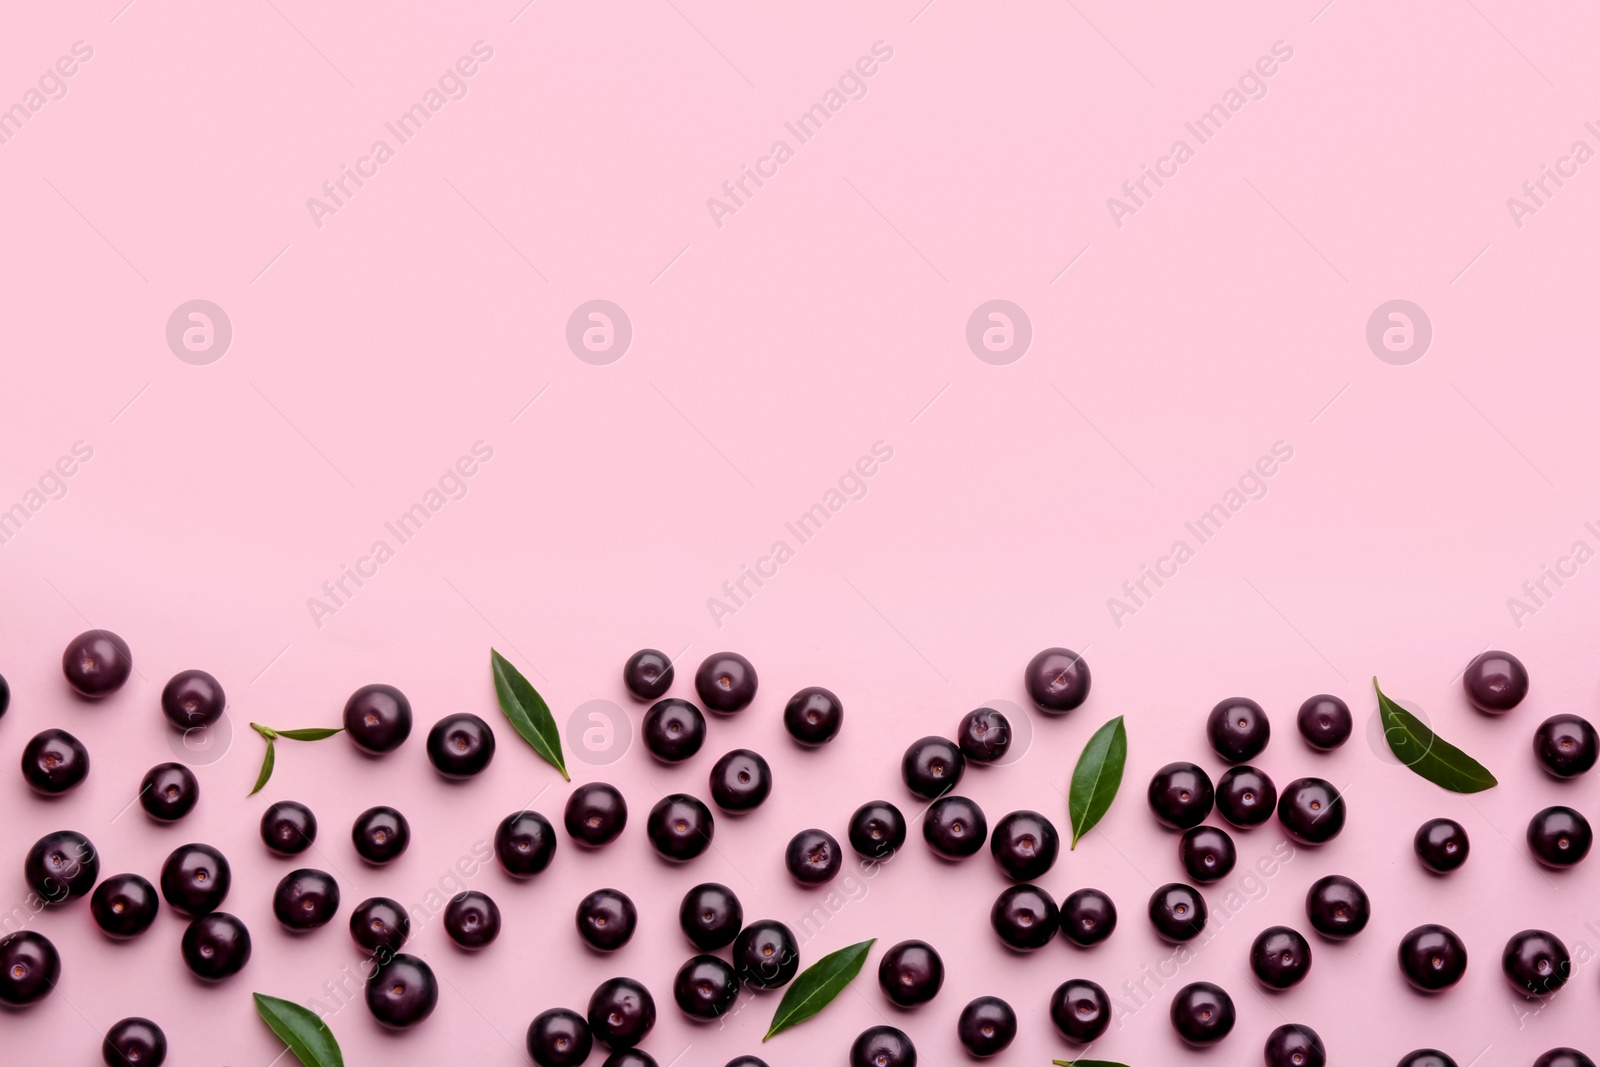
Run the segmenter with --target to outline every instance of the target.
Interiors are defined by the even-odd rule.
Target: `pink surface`
[[[358,1001],[330,1019],[350,1062],[517,1064],[529,1019],[623,973],[655,990],[662,1020],[646,1045],[662,1063],[712,1066],[757,1047],[777,998],[757,999],[719,1029],[689,1026],[670,1003],[670,976],[689,952],[674,923],[681,891],[711,878],[735,887],[751,915],[800,923],[826,896],[796,888],[781,867],[782,842],[880,795],[915,811],[896,773],[902,747],[991,698],[1022,702],[1021,667],[1047,644],[1084,650],[1095,678],[1089,703],[1063,720],[1036,719],[1026,758],[963,783],[990,816],[1036,807],[1066,827],[1064,788],[1079,747],[1102,721],[1126,714],[1131,748],[1126,788],[1102,827],[1042,881],[1057,896],[1090,884],[1115,896],[1123,926],[1098,952],[1003,953],[986,921],[1002,880],[989,858],[938,864],[919,841],[825,918],[804,959],[867,937],[929,939],[949,964],[944,992],[915,1014],[890,1009],[869,974],[821,1017],[758,1050],[774,1067],[842,1063],[853,1034],[888,1017],[913,1035],[927,1064],[961,1062],[953,1022],[971,996],[1006,996],[1023,1019],[1008,1064],[1067,1056],[1044,1012],[1049,989],[1075,975],[1100,981],[1121,1007],[1094,1055],[1135,1065],[1256,1062],[1267,1031],[1287,1018],[1319,1029],[1338,1064],[1386,1063],[1431,1044],[1468,1063],[1517,1065],[1591,1035],[1597,865],[1541,874],[1520,845],[1528,816],[1558,801],[1595,815],[1593,781],[1556,785],[1534,766],[1528,737],[1545,714],[1595,708],[1600,578],[1562,556],[1597,547],[1591,246],[1600,228],[1594,164],[1594,14],[1475,2],[1188,5],[890,3],[767,8],[684,0],[599,6],[505,0],[446,6],[96,2],[12,9],[0,34],[0,104],[21,103],[0,147],[7,417],[0,421],[0,506],[24,505],[0,550],[0,666],[15,694],[0,728],[0,761],[48,724],[79,734],[95,760],[84,788],[48,803],[3,773],[5,900],[23,901],[20,856],[41,832],[74,826],[96,841],[105,869],[155,875],[168,849],[198,839],[226,851],[257,953],[234,981],[203,989],[183,971],[172,913],[134,944],[105,943],[81,905],[22,919],[63,950],[60,995],[1,1022],[8,1061],[90,1063],[104,1027],[138,1013],[167,1027],[176,1064],[268,1065],[282,1049],[251,1009],[251,990],[322,1004],[359,958],[343,929],[351,905],[375,893],[423,906],[505,814],[528,802],[555,818],[569,789],[497,720],[486,650],[497,645],[567,717],[591,699],[626,705],[618,669],[640,645],[683,655],[679,696],[702,655],[731,647],[758,665],[761,696],[685,766],[572,761],[575,778],[621,784],[635,817],[616,847],[586,856],[564,842],[550,872],[524,885],[484,867],[467,879],[506,911],[500,942],[473,958],[452,949],[435,918],[413,940],[443,981],[435,1017],[400,1038],[381,1033]],[[1261,764],[1279,781],[1317,773],[1348,789],[1344,836],[1253,881],[1244,873],[1283,842],[1275,825],[1239,836],[1238,911],[1172,978],[1142,912],[1152,886],[1177,877],[1176,844],[1145,812],[1143,786],[1162,762],[1205,755],[1203,712],[1232,693],[1259,699],[1278,731]],[[156,700],[167,676],[197,665],[228,689],[233,744],[200,759],[201,806],[173,828],[125,810],[146,767],[173,756]],[[757,814],[718,820],[717,851],[679,870],[652,857],[642,817],[662,791],[702,792],[714,758],[739,745],[768,755],[778,788]],[[1271,999],[1253,989],[1245,950],[1263,926],[1302,923],[1304,888],[1330,871],[1355,876],[1376,902],[1369,932],[1343,947],[1316,940],[1310,980]],[[331,725],[352,688],[377,679],[403,687],[418,709],[419,733],[391,759],[363,761],[342,741],[287,746],[267,792],[246,800],[262,747],[245,724]],[[265,854],[255,821],[279,797],[310,803],[324,827],[318,862],[341,878],[346,903],[334,927],[292,938],[271,920],[271,886],[295,864]],[[1373,674],[1491,766],[1503,784],[1471,799],[1449,795],[1378,757],[1366,736]],[[1558,932],[1581,960],[1573,991],[1532,1016],[1495,971],[1504,939],[1528,924]],[[140,674],[101,707],[75,701],[58,674],[61,647],[91,622],[127,637]],[[1431,1001],[1408,993],[1393,961],[1400,934],[1426,920],[1460,930],[1473,960],[1461,986]],[[501,751],[478,781],[447,785],[425,763],[421,733],[443,713],[496,717]],[[1535,679],[1526,705],[1493,722],[1467,710],[1454,676],[1485,645],[1519,653]],[[1183,1054],[1165,1018],[1172,991],[1201,978],[1233,991],[1240,1025],[1219,1051]],[[636,941],[609,959],[582,950],[571,923],[577,900],[605,884],[632,893],[643,913]],[[829,685],[848,708],[843,736],[817,753],[789,744],[778,715],[789,692]],[[395,803],[413,820],[411,852],[383,871],[358,863],[346,827],[371,803]],[[1320,690],[1351,701],[1359,735],[1337,755],[1314,756],[1293,736],[1292,709]],[[1473,858],[1451,879],[1427,878],[1409,853],[1412,828],[1438,814],[1467,825]],[[1392,299],[1426,309],[1432,345],[1380,359],[1367,344],[1368,317]],[[1032,343],[1016,354],[968,348],[968,317],[996,298],[1026,309]],[[166,324],[191,299],[226,309],[231,345],[174,356]],[[574,310],[596,299],[624,308],[633,333],[620,360],[584,349]],[[804,544],[785,528],[836,487],[852,497]],[[420,533],[402,544],[385,528],[437,486],[446,494]],[[1108,605],[1146,565],[1176,572],[1130,613]],[[1205,544],[1185,528],[1237,486],[1249,495]],[[837,111],[804,143],[785,127],[838,87]],[[1236,112],[1204,143],[1186,128],[1236,87]],[[386,129],[433,88],[439,108],[403,143]],[[370,575],[352,596],[308,606],[349,565]],[[322,187],[346,166],[369,175],[330,212]],[[768,174],[733,210],[721,188],[749,165]],[[67,480],[40,479],[78,442],[93,453]],[[440,480],[477,444],[492,455],[470,478]],[[1169,175],[1133,202],[1121,189],[1148,165]],[[860,482],[840,479],[875,448],[893,455]],[[723,591],[749,566],[767,574],[735,603]],[[1245,477],[1274,448],[1293,454],[1259,482]],[[1568,576],[1528,599],[1546,564]]]

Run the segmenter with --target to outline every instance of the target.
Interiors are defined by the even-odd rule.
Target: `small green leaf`
[[[777,1034],[818,1014],[859,974],[876,939],[870,939],[827,954],[802,972],[790,985],[777,1009],[764,1042]]]
[[[1374,686],[1378,698],[1380,718],[1389,747],[1400,761],[1422,777],[1450,791],[1468,793],[1483,791],[1498,784],[1494,775],[1470,756],[1440,738],[1414,715],[1398,705],[1382,692],[1375,677]]]
[[[343,732],[343,728],[308,728],[304,729],[282,730],[275,731],[275,736],[287,739],[301,741],[314,741],[324,739]]]
[[[260,792],[267,783],[273,772],[275,764],[275,740],[268,738],[264,759],[258,778],[254,787],[248,795],[253,796]]]
[[[330,1029],[314,1012],[287,1000],[256,993],[253,996],[258,1013],[277,1037],[282,1040],[305,1067],[343,1067],[344,1062],[341,1051]]]
[[[1125,1067],[1125,1065],[1111,1061],[1095,1060],[1053,1060],[1052,1063],[1058,1067]]]
[[[500,706],[513,727],[543,758],[558,770],[567,781],[571,780],[564,763],[559,729],[543,698],[517,669],[491,647],[491,662],[494,681]]]
[[[253,722],[249,725],[266,739],[270,741],[277,737],[278,733],[273,729],[262,724]]]
[[[1123,716],[1118,716],[1105,724],[1092,735],[1085,747],[1073,772],[1069,794],[1069,812],[1073,831],[1071,850],[1084,835],[1098,823],[1110,808],[1120,786],[1127,755],[1127,740]]]

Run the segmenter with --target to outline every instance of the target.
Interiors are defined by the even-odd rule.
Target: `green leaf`
[[[266,739],[270,741],[277,737],[278,733],[274,729],[258,723],[253,722],[249,725]]]
[[[1382,692],[1375,677],[1374,686],[1378,698],[1380,718],[1389,747],[1399,760],[1419,775],[1445,789],[1460,793],[1472,793],[1485,790],[1498,784],[1493,774],[1467,754],[1440,738],[1414,715],[1399,706]]]
[[[1053,1060],[1052,1063],[1058,1067],[1124,1067],[1126,1066],[1112,1061],[1094,1060]]]
[[[268,738],[267,745],[263,762],[258,778],[254,787],[248,795],[253,796],[260,792],[267,783],[273,772],[275,764],[275,740]]]
[[[828,954],[804,970],[790,985],[777,1009],[764,1042],[782,1031],[807,1020],[818,1014],[859,974],[876,939],[870,939]]]
[[[1123,716],[1118,716],[1105,724],[1092,735],[1082,753],[1073,772],[1069,794],[1069,812],[1073,830],[1072,850],[1084,835],[1098,823],[1110,808],[1120,786],[1127,755],[1127,739]]]
[[[491,664],[497,695],[501,708],[514,728],[535,750],[538,754],[558,770],[567,781],[571,780],[564,763],[559,729],[543,698],[517,669],[495,650],[491,648]]]
[[[341,1051],[331,1031],[315,1013],[293,1002],[255,992],[253,996],[258,1013],[278,1038],[283,1041],[305,1067],[343,1067],[344,1062]]]
[[[343,728],[308,728],[304,729],[282,730],[275,731],[275,736],[287,739],[301,741],[314,741],[324,739],[343,732]]]

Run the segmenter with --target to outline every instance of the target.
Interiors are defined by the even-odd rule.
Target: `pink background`
[[[1124,1010],[1093,1055],[1133,1064],[1255,1062],[1267,1031],[1288,1018],[1319,1029],[1336,1063],[1386,1063],[1431,1044],[1467,1063],[1518,1065],[1592,1033],[1593,966],[1534,1018],[1495,972],[1504,939],[1526,925],[1548,926],[1583,958],[1600,942],[1595,863],[1546,876],[1525,857],[1522,830],[1538,807],[1569,802],[1595,817],[1592,781],[1557,785],[1533,764],[1528,737],[1546,714],[1594,709],[1600,581],[1590,564],[1520,621],[1506,604],[1596,521],[1590,252],[1600,221],[1592,164],[1517,228],[1505,200],[1592,133],[1594,14],[1491,0],[1210,5],[829,3],[785,9],[679,0],[599,5],[501,0],[450,5],[96,2],[14,8],[0,34],[0,104],[19,100],[80,39],[94,55],[0,150],[7,416],[0,423],[0,507],[16,503],[77,440],[94,455],[0,550],[0,667],[15,692],[0,732],[4,761],[47,724],[81,736],[95,763],[81,790],[47,803],[4,774],[4,899],[21,903],[20,856],[41,832],[71,826],[93,838],[109,872],[155,873],[171,847],[200,839],[226,851],[257,953],[237,979],[203,989],[181,967],[176,915],[127,946],[104,942],[81,904],[27,919],[63,951],[60,993],[3,1023],[9,1058],[86,1063],[113,1020],[143,1013],[167,1027],[176,1064],[267,1065],[281,1049],[249,1003],[253,989],[307,1002],[360,958],[343,930],[351,905],[379,893],[416,906],[505,814],[528,802],[555,818],[569,790],[498,719],[486,659],[492,643],[526,671],[563,720],[585,700],[625,701],[618,668],[641,645],[683,655],[679,696],[705,653],[742,650],[760,669],[759,699],[683,767],[654,765],[639,748],[609,767],[572,757],[575,778],[620,783],[635,817],[613,849],[585,856],[564,841],[551,871],[523,885],[488,867],[469,879],[505,909],[500,942],[469,958],[430,921],[411,942],[443,980],[438,1012],[404,1037],[381,1033],[359,1001],[330,1020],[350,1063],[520,1063],[527,1022],[619,973],[646,981],[662,1011],[647,1047],[662,1063],[716,1066],[756,1047],[778,998],[765,997],[717,1029],[689,1026],[670,1003],[670,977],[690,951],[674,925],[679,895],[697,880],[725,880],[756,916],[796,922],[821,898],[787,879],[781,844],[812,824],[840,835],[855,805],[882,796],[915,811],[896,771],[902,747],[991,698],[1022,702],[1021,667],[1047,644],[1085,651],[1095,688],[1076,714],[1040,721],[1020,763],[971,773],[963,787],[991,816],[1036,807],[1067,827],[1063,789],[1082,742],[1111,715],[1127,715],[1131,752],[1124,792],[1098,832],[1042,880],[1057,897],[1088,884],[1113,894],[1124,923],[1101,950],[1007,955],[986,924],[1003,879],[987,856],[950,868],[913,844],[806,943],[805,960],[863,938],[930,940],[949,965],[945,991],[918,1013],[894,1012],[868,974],[823,1016],[758,1050],[775,1067],[842,1062],[853,1034],[888,1017],[913,1035],[927,1064],[960,1062],[954,1019],[971,996],[1004,995],[1022,1016],[1012,1064],[1067,1056],[1044,1012],[1049,989],[1075,975],[1102,983]],[[1143,787],[1162,762],[1205,755],[1203,713],[1232,693],[1259,699],[1278,731],[1261,764],[1280,783],[1314,772],[1349,790],[1345,835],[1281,868],[1142,1011],[1123,988],[1168,955],[1142,916],[1152,886],[1179,876],[1175,843],[1145,812]],[[173,756],[157,697],[167,676],[197,665],[228,687],[233,746],[200,767],[200,807],[172,828],[125,809],[146,767]],[[714,758],[739,745],[768,755],[778,788],[756,815],[718,821],[717,852],[669,870],[646,847],[643,816],[661,791],[702,792]],[[1305,886],[1330,871],[1357,877],[1375,898],[1370,930],[1343,947],[1316,940],[1310,979],[1269,999],[1248,978],[1246,947],[1265,925],[1303,922]],[[281,797],[310,803],[346,901],[334,927],[292,939],[270,917],[271,886],[295,864],[268,857],[255,834],[260,811]],[[383,762],[361,761],[343,740],[285,747],[268,791],[246,800],[262,748],[245,724],[331,725],[352,688],[377,679],[403,687],[419,713],[413,741]],[[1503,784],[1472,799],[1450,795],[1380,759],[1367,741],[1373,674],[1491,766]],[[1119,230],[1105,204],[1280,40],[1294,57]],[[1280,440],[1294,458],[1136,614],[1115,625],[1106,604]],[[306,604],[480,440],[494,458],[342,608],[316,625]],[[319,230],[305,205],[481,39],[494,57]],[[705,205],[880,40],[894,57],[720,229]],[[879,440],[894,458],[719,629],[706,605]],[[61,648],[90,623],[127,637],[140,673],[101,707],[72,699],[58,674]],[[1462,985],[1431,1001],[1407,992],[1392,958],[1400,935],[1427,920],[1457,928],[1473,958]],[[447,785],[426,764],[421,737],[436,717],[464,709],[495,720],[501,752],[477,781]],[[1172,991],[1201,978],[1233,992],[1240,1024],[1220,1050],[1184,1055],[1165,1018]],[[1535,678],[1526,706],[1494,722],[1467,709],[1455,676],[1486,645],[1516,651]],[[577,899],[604,884],[630,892],[643,912],[636,941],[609,959],[582,950],[571,925]],[[167,316],[196,297],[226,309],[235,337],[220,362],[190,366],[167,349]],[[1008,367],[980,362],[964,341],[971,310],[998,297],[1027,310],[1033,345]],[[1427,310],[1433,346],[1408,367],[1379,361],[1364,340],[1372,309],[1398,297]],[[634,339],[620,362],[588,365],[564,341],[572,309],[597,297],[626,308]],[[789,693],[827,684],[847,705],[844,735],[817,753],[789,744],[778,714]],[[371,803],[396,803],[413,821],[412,850],[386,870],[360,865],[345,828]],[[1349,699],[1360,731],[1337,755],[1317,757],[1294,737],[1292,710],[1320,690]],[[1438,814],[1468,826],[1473,858],[1451,879],[1427,878],[1409,853],[1412,828]],[[1212,903],[1283,839],[1275,825],[1238,836],[1242,866]]]

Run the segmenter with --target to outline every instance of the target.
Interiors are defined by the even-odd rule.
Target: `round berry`
[[[100,699],[114,693],[124,685],[131,673],[133,663],[129,645],[119,636],[107,630],[91,630],[80,634],[70,642],[63,653],[62,666],[66,681],[79,695],[89,699]]]
[[[367,809],[358,816],[352,827],[352,840],[357,853],[367,862],[376,865],[386,864],[396,859],[406,851],[410,840],[409,824],[404,815],[394,808],[380,805]]]
[[[1399,945],[1398,960],[1403,974],[1413,987],[1424,992],[1436,992],[1454,985],[1464,975],[1467,965],[1467,951],[1460,938],[1452,931],[1440,925],[1427,924],[1415,928],[1406,934]]]
[[[1214,751],[1225,761],[1231,763],[1245,763],[1259,755],[1266,748],[1270,738],[1270,722],[1259,704],[1247,698],[1235,697],[1225,699],[1214,706],[1207,719],[1207,736]]]
[[[4,676],[0,676],[0,716],[2,718],[9,707],[10,697],[10,688],[8,683]]]
[[[1096,1040],[1106,1032],[1112,1017],[1111,1003],[1103,988],[1095,982],[1085,979],[1075,979],[1064,982],[1056,988],[1050,999],[1049,1014],[1056,1028],[1065,1039],[1076,1044],[1085,1045]]]
[[[621,793],[613,786],[603,783],[589,783],[577,787],[570,796],[564,810],[564,825],[569,835],[581,845],[596,848],[608,844],[621,834],[627,822],[627,805]]]
[[[325,872],[309,868],[292,871],[279,881],[273,899],[274,914],[283,926],[292,931],[305,931],[324,926],[337,912],[340,901],[340,890],[334,878]]]
[[[1534,751],[1542,766],[1552,775],[1559,778],[1571,778],[1585,773],[1593,767],[1600,749],[1600,740],[1595,729],[1586,719],[1574,714],[1562,713],[1547,718],[1536,730],[1533,745]]]
[[[1023,884],[1009,887],[1000,894],[991,910],[991,925],[1002,942],[1012,949],[1030,951],[1043,947],[1053,939],[1059,927],[1059,913],[1056,905],[1047,892],[1033,885]]]
[[[642,702],[652,702],[658,699],[670,689],[674,679],[674,666],[667,655],[657,650],[646,648],[638,651],[628,658],[623,669],[624,684],[634,698]]]
[[[1443,1052],[1433,1049],[1419,1049],[1411,1052],[1402,1057],[1396,1067],[1457,1067],[1456,1061]]]
[[[380,755],[396,750],[409,736],[413,724],[412,709],[409,701],[399,689],[387,684],[370,684],[357,689],[348,699],[343,712],[343,723],[346,734],[358,749],[370,755]]]
[[[647,750],[655,759],[668,763],[680,762],[694,756],[703,745],[706,732],[705,718],[698,708],[689,702],[678,698],[666,698],[654,704],[645,714],[642,724],[642,735]]]
[[[768,1067],[766,1062],[754,1056],[740,1056],[728,1062],[724,1067]]]
[[[902,1007],[912,1007],[926,1003],[936,996],[943,984],[944,968],[941,957],[931,945],[921,940],[907,940],[896,944],[886,952],[880,963],[878,974],[879,984],[886,996],[894,1003]]]
[[[498,936],[501,926],[501,916],[499,908],[489,896],[481,892],[469,890],[455,895],[446,906],[444,914],[444,929],[455,945],[468,950],[478,950],[492,943]]]
[[[1463,675],[1463,685],[1469,700],[1478,710],[1491,714],[1503,714],[1518,705],[1528,693],[1529,677],[1525,667],[1518,658],[1507,652],[1491,650],[1480,653],[1469,663]]]
[[[652,809],[647,819],[647,837],[657,853],[665,859],[676,862],[684,862],[699,856],[710,846],[714,835],[714,819],[709,809],[695,797],[685,794],[673,794],[663,798]]]
[[[716,713],[729,714],[740,711],[751,703],[756,693],[758,681],[755,670],[747,658],[736,653],[723,652],[711,655],[700,664],[695,677],[696,691],[706,708]]]
[[[827,832],[814,828],[799,832],[790,840],[785,853],[785,864],[791,875],[802,885],[813,886],[827,883],[838,873],[842,860],[841,851],[838,842]]]
[[[928,736],[920,739],[907,748],[902,760],[902,776],[908,788],[915,794],[926,799],[934,799],[954,789],[960,781],[965,769],[965,758],[957,745],[944,737]]]
[[[841,730],[843,718],[842,704],[837,696],[826,688],[813,686],[801,689],[787,703],[784,714],[785,727],[793,738],[803,746],[816,747],[831,741]]]
[[[522,810],[506,816],[497,827],[494,840],[495,855],[501,867],[514,878],[529,878],[545,870],[550,864],[556,851],[557,841],[553,826],[542,814],[529,810]]]
[[[1024,682],[1031,699],[1040,710],[1048,714],[1064,714],[1080,706],[1087,697],[1090,689],[1090,672],[1086,661],[1071,649],[1053,646],[1038,653],[1030,660],[1025,670]]]
[[[1182,864],[1191,878],[1198,882],[1205,883],[1217,881],[1231,873],[1236,863],[1236,851],[1232,838],[1223,829],[1202,824],[1185,831],[1180,839],[1179,853]]]
[[[577,929],[581,937],[590,947],[603,952],[615,951],[627,943],[637,928],[637,910],[631,898],[619,890],[604,888],[590,893],[579,902],[575,918]]]
[[[222,715],[226,706],[225,694],[217,678],[202,670],[192,669],[176,673],[164,686],[161,696],[162,712],[172,726],[182,731],[208,726],[216,722]]]
[[[1587,819],[1573,808],[1562,806],[1551,806],[1536,813],[1530,821],[1527,832],[1527,842],[1536,859],[1546,867],[1559,868],[1572,866],[1585,858],[1593,842],[1592,829]]]
[[[1319,879],[1309,888],[1306,899],[1306,913],[1311,926],[1322,936],[1331,940],[1344,940],[1359,934],[1366,926],[1370,918],[1370,901],[1364,890],[1354,880],[1338,875],[1331,875]]]
[[[614,1052],[602,1063],[601,1067],[659,1067],[658,1061],[653,1057],[639,1049],[626,1049]]]
[[[470,713],[458,713],[441,718],[429,732],[426,747],[429,759],[440,774],[449,779],[457,780],[473,777],[485,769],[493,759],[496,744],[494,734],[488,723],[478,716]]]
[[[143,777],[139,798],[141,805],[149,816],[161,822],[174,822],[192,811],[198,800],[199,788],[197,779],[187,767],[179,763],[169,762],[153,766]]]
[[[1514,988],[1530,997],[1540,997],[1554,994],[1565,985],[1571,973],[1571,957],[1565,945],[1553,934],[1546,931],[1529,929],[1521,931],[1508,940],[1502,956],[1503,972]]]
[[[30,930],[23,930],[0,938],[0,1003],[12,1007],[21,1007],[35,1003],[53,991],[60,977],[60,957],[54,946],[45,936]]]
[[[849,1062],[850,1067],[917,1067],[917,1054],[911,1039],[902,1031],[889,1025],[880,1025],[865,1030],[852,1043]]]
[[[1559,1047],[1545,1052],[1534,1062],[1533,1067],[1595,1067],[1594,1061],[1582,1052],[1568,1047]]]
[[[904,844],[907,834],[907,824],[900,810],[889,801],[867,802],[855,810],[849,822],[848,835],[852,847],[863,859],[888,859]]]
[[[967,759],[980,763],[993,763],[999,761],[1007,754],[1013,738],[1011,726],[1008,719],[1001,711],[987,707],[981,707],[966,714],[959,723],[956,733],[957,744]]]
[[[800,962],[799,951],[793,932],[783,923],[773,920],[760,920],[747,925],[734,941],[732,959],[741,981],[758,989],[775,989],[788,983],[798,971]]]
[[[24,880],[46,905],[61,904],[74,897],[89,895],[99,877],[99,858],[94,846],[85,836],[74,831],[56,831],[42,837],[31,847],[24,860]]]
[[[743,912],[741,903],[730,888],[719,883],[702,883],[692,888],[685,894],[679,909],[680,927],[693,945],[704,951],[714,951],[732,943],[742,928]]]
[[[1269,989],[1278,990],[1287,989],[1303,980],[1310,968],[1312,960],[1310,945],[1300,933],[1288,927],[1274,926],[1262,931],[1254,940],[1249,957],[1251,968],[1258,980]]]
[[[360,947],[379,955],[380,959],[389,959],[403,947],[409,937],[412,925],[410,915],[400,903],[390,898],[374,897],[362,901],[352,912],[349,923],[350,935]]]
[[[559,1008],[547,1010],[536,1016],[530,1025],[526,1037],[527,1053],[539,1067],[578,1067],[588,1058],[593,1046],[593,1036],[583,1016],[568,1009]]]
[[[1148,910],[1150,920],[1159,935],[1170,942],[1177,943],[1190,940],[1203,932],[1208,916],[1206,901],[1198,890],[1180,883],[1170,883],[1157,889],[1150,898]]]
[[[1153,776],[1147,794],[1149,806],[1159,822],[1168,829],[1185,830],[1200,824],[1212,810],[1214,799],[1214,787],[1206,771],[1194,764],[1180,761],[1166,764]]]
[[[1224,1039],[1232,1030],[1236,1020],[1235,1007],[1229,995],[1220,987],[1208,982],[1196,982],[1185,986],[1176,994],[1171,1004],[1170,1017],[1173,1028],[1186,1043],[1200,1047],[1212,1045]]]
[[[182,957],[191,972],[199,978],[209,981],[219,981],[238,973],[249,961],[252,951],[251,937],[245,925],[233,915],[217,910],[194,919],[185,930],[181,942]]]
[[[401,953],[379,966],[366,984],[365,997],[370,1013],[383,1026],[390,1029],[406,1029],[425,1021],[436,1007],[438,999],[438,985],[432,970],[426,962],[412,955]]]
[[[34,736],[24,747],[21,760],[21,768],[24,779],[35,792],[47,796],[58,796],[71,790],[83,782],[89,773],[90,761],[86,747],[75,737],[66,731],[58,729],[47,729]]]
[[[654,1026],[656,1019],[656,1007],[652,996],[642,984],[630,978],[620,977],[606,980],[594,991],[588,1004],[587,1021],[594,1039],[612,1050],[631,1049],[642,1041]]]
[[[1276,787],[1265,773],[1251,766],[1236,766],[1223,773],[1217,782],[1215,801],[1217,811],[1228,823],[1240,828],[1252,828],[1263,824],[1273,817],[1278,798]]]
[[[152,925],[159,910],[159,899],[155,887],[142,876],[129,873],[108,877],[96,887],[90,899],[91,914],[100,928],[107,936],[120,940],[135,937],[147,930]]]
[[[1316,778],[1301,778],[1289,783],[1282,792],[1278,805],[1278,815],[1287,835],[1299,844],[1312,846],[1324,844],[1339,834],[1345,822],[1345,808],[1343,799],[1330,782]]]
[[[317,834],[317,821],[313,812],[305,805],[294,801],[278,801],[269,806],[263,814],[260,824],[260,835],[267,848],[276,855],[287,857],[300,854],[312,846]]]
[[[1309,1027],[1299,1024],[1285,1024],[1277,1027],[1270,1033],[1264,1048],[1265,1067],[1325,1067],[1327,1061],[1324,1046],[1318,1034]]]
[[[724,1014],[735,1004],[739,991],[739,980],[733,967],[719,958],[709,955],[698,955],[685,962],[675,976],[673,986],[674,999],[684,1014],[695,1020],[711,1020]]]
[[[772,776],[770,767],[766,760],[756,752],[746,749],[736,749],[726,754],[717,761],[710,774],[709,785],[713,800],[723,810],[737,814],[753,810],[766,800],[772,790]]]
[[[997,997],[985,996],[974,999],[960,1013],[957,1030],[959,1039],[970,1055],[981,1058],[995,1055],[1004,1050],[1011,1044],[1017,1034],[1017,1015],[1007,1002]]]
[[[1338,697],[1326,694],[1317,694],[1302,703],[1297,714],[1297,726],[1302,737],[1310,747],[1319,751],[1331,751],[1343,745],[1353,732],[1353,718],[1347,703]]]
[[[167,1056],[167,1040],[161,1028],[151,1020],[139,1017],[129,1017],[114,1023],[108,1030],[102,1043],[102,1058],[107,1067],[161,1067]]]
[[[1423,867],[1435,873],[1444,874],[1456,870],[1465,863],[1470,849],[1469,841],[1464,827],[1451,819],[1437,818],[1424,823],[1417,831],[1414,837],[1414,850]]]
[[[1082,948],[1092,947],[1106,940],[1113,932],[1117,923],[1117,913],[1114,903],[1108,895],[1098,889],[1087,888],[1074,891],[1061,903],[1059,917],[1061,934],[1069,941]]]
[[[224,902],[231,886],[231,868],[223,854],[211,845],[191,843],[179,847],[169,854],[161,869],[160,884],[162,895],[170,907],[187,916],[201,916],[216,910]]]
[[[991,852],[997,864],[1013,881],[1024,882],[1035,881],[1049,871],[1056,861],[1059,850],[1059,837],[1052,823],[1041,813],[1026,810],[1009,813],[997,822],[990,839]]]
[[[945,859],[956,860],[967,858],[981,850],[987,837],[987,823],[981,808],[969,798],[958,796],[946,796],[930,805],[923,819],[924,838],[934,852]]]

